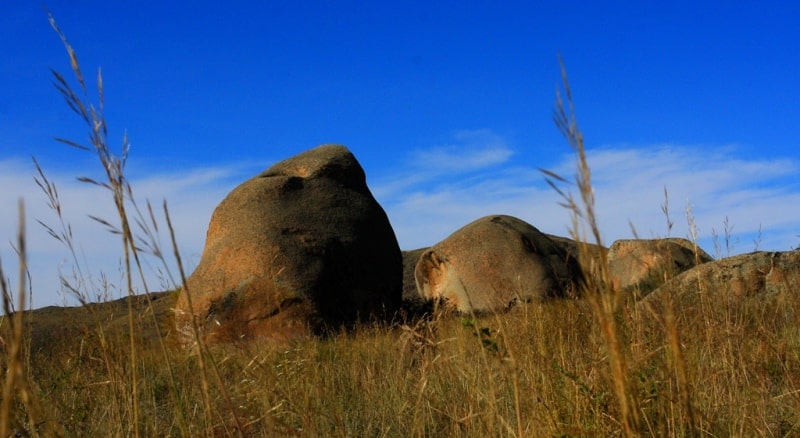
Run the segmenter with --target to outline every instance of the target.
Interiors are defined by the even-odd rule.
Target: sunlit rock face
[[[463,227],[421,254],[416,266],[415,275],[418,293],[428,300],[440,299],[448,306],[460,312],[480,312],[502,310],[516,303],[555,297],[573,296],[578,290],[576,283],[582,277],[576,260],[559,245],[528,223],[510,216],[496,215],[479,219]]]
[[[192,306],[190,310],[187,294],[181,293],[176,305],[176,327],[186,342],[192,339],[192,317],[201,326],[204,337],[210,342],[254,338],[267,338],[281,341],[320,333],[358,322],[391,316],[399,306],[401,298],[402,270],[401,252],[386,214],[368,189],[363,169],[348,149],[337,145],[323,145],[278,163],[237,187],[221,202],[212,215],[201,261],[187,283]]]

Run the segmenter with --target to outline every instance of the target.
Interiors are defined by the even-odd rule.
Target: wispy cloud
[[[606,231],[615,239],[623,233],[615,224],[628,218],[644,237],[666,233],[666,219],[658,206],[664,203],[664,188],[668,193],[671,213],[676,225],[672,235],[687,236],[689,232],[685,217],[686,208],[690,209],[705,244],[710,245],[711,235],[724,233],[724,223],[726,216],[734,227],[735,238],[740,239],[739,251],[753,250],[760,226],[762,230],[761,249],[787,250],[800,242],[791,238],[800,228],[800,205],[796,202],[800,196],[800,185],[796,177],[800,168],[800,163],[786,159],[745,161],[735,157],[735,147],[731,146],[718,148],[662,145],[653,147],[602,149],[590,152],[589,159],[593,168],[599,212],[608,227]]]
[[[0,205],[6,206],[0,220],[0,253],[7,275],[17,259],[11,245],[16,239],[17,222],[16,207],[18,198],[24,198],[27,221],[26,244],[28,251],[28,261],[34,283],[36,306],[62,303],[66,297],[60,294],[59,272],[69,275],[75,267],[66,247],[50,235],[37,221],[43,222],[60,233],[61,226],[57,214],[48,207],[46,197],[34,182],[35,169],[32,163],[21,160],[0,160],[0,184],[4,189],[0,194]],[[226,166],[215,168],[201,168],[173,174],[159,173],[133,178],[131,183],[139,206],[147,222],[148,216],[146,201],[150,200],[154,212],[159,221],[159,239],[173,270],[170,241],[166,232],[162,204],[165,199],[169,201],[169,209],[186,267],[191,270],[199,260],[210,215],[215,207],[233,187],[250,175],[242,174],[242,166]],[[74,175],[61,171],[49,172],[45,169],[47,178],[56,185],[61,203],[63,220],[71,227],[83,272],[97,281],[104,275],[114,278],[119,276],[122,248],[121,239],[88,216],[102,218],[117,227],[119,222],[110,193],[106,189],[77,181]],[[164,282],[157,277],[164,273],[163,268],[159,272],[151,272],[147,279],[151,288],[160,288]],[[144,261],[155,269],[160,265],[155,261],[145,257]],[[134,232],[140,234],[140,230],[135,226]],[[73,300],[67,299],[67,303],[76,304]]]
[[[465,130],[454,133],[454,142],[423,149],[416,150],[412,155],[411,167],[426,170],[434,174],[444,174],[456,172],[460,173],[473,171],[504,163],[511,157],[512,151],[506,144],[503,138],[488,130]]]
[[[507,163],[513,154],[512,148],[508,146],[503,138],[489,130],[465,130],[454,132],[452,141],[442,144],[414,149],[400,167],[389,170],[389,174],[379,178],[373,189],[378,197],[387,197],[413,190],[430,188],[427,184],[433,179],[446,179],[452,176],[465,180],[475,173],[479,179],[482,172]]]
[[[690,235],[687,208],[698,230],[701,244],[713,253],[714,233],[724,239],[726,217],[732,241],[738,242],[734,252],[754,250],[757,240],[759,249],[787,250],[800,243],[800,184],[796,179],[800,163],[787,159],[747,161],[735,158],[736,146],[706,147],[671,145],[631,146],[599,148],[588,152],[595,192],[597,211],[606,245],[617,239],[632,237],[631,223],[641,238],[667,235],[685,237]],[[564,235],[570,222],[569,214],[557,204],[562,200],[543,181],[543,175],[531,166],[506,163],[502,166],[475,172],[452,172],[445,177],[430,175],[423,180],[417,176],[406,192],[387,191],[381,200],[389,213],[401,244],[408,248],[431,245],[461,226],[481,216],[500,213],[516,215],[548,233]],[[575,167],[573,157],[566,154],[549,165],[549,169],[572,181]],[[668,231],[667,219],[661,209],[667,202],[674,227]],[[565,185],[564,190],[575,189]]]

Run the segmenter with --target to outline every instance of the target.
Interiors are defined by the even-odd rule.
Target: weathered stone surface
[[[430,247],[418,248],[420,249],[402,251],[403,267],[403,290],[402,294],[403,308],[413,313],[422,310],[426,306],[427,300],[418,292],[415,277],[415,272],[416,266],[420,258]]]
[[[612,284],[618,289],[623,290],[627,289],[645,295],[669,279],[700,264],[714,260],[707,253],[688,240],[679,238],[666,238],[649,240],[644,239],[622,240],[615,241],[608,250],[608,263]]]
[[[415,268],[415,276],[418,292],[427,299],[443,299],[447,305],[461,312],[477,312],[501,310],[517,302],[524,302],[552,297],[564,297],[574,293],[573,283],[581,277],[578,263],[560,247],[534,227],[519,219],[509,216],[498,215],[481,218],[460,229],[422,254]]]
[[[593,272],[604,254],[607,254],[608,249],[600,245],[591,243],[581,242],[565,237],[548,234],[545,235],[559,246],[571,257],[576,259],[581,267],[584,276],[589,275]]]
[[[602,251],[607,251],[607,249],[599,245],[591,243],[581,243],[573,239],[556,235],[544,234],[550,239],[559,246],[572,257],[579,258],[579,254],[582,246],[589,252],[589,257],[595,257]]]
[[[664,299],[668,298],[675,304],[678,312],[697,307],[704,297],[707,303],[716,307],[727,306],[736,306],[754,300],[759,302],[783,294],[800,294],[800,250],[786,252],[756,252],[734,256],[702,264],[675,277],[659,287],[639,303],[646,306],[658,308]]]
[[[324,145],[278,163],[234,189],[218,206],[212,216],[201,261],[188,281],[193,313],[183,293],[176,304],[176,324],[179,332],[188,340],[192,312],[210,341],[263,337],[281,341],[320,332],[326,328],[393,314],[400,305],[402,280],[402,258],[397,241],[385,213],[369,191],[363,170],[352,154],[344,146]]]

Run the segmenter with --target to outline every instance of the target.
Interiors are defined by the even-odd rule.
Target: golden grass
[[[568,300],[519,306],[505,314],[470,317],[439,313],[410,325],[391,327],[368,326],[325,339],[312,339],[284,346],[257,342],[208,347],[221,376],[208,387],[212,422],[206,422],[196,353],[170,343],[169,360],[174,364],[171,377],[155,339],[137,338],[137,366],[140,433],[145,436],[236,435],[238,421],[245,436],[608,436],[625,433],[605,338],[589,300]],[[641,436],[791,436],[800,433],[800,332],[797,315],[781,311],[789,304],[798,308],[798,300],[787,295],[757,306],[730,309],[706,303],[668,323],[660,316],[637,310],[615,316],[628,352],[626,369],[629,393],[638,400]],[[131,370],[126,325],[103,319],[88,323],[71,342],[54,344],[31,351],[32,395],[47,407],[44,417],[68,435],[128,435]],[[671,332],[679,333],[684,369],[678,371]],[[136,334],[152,332],[150,318],[137,318]],[[23,422],[28,409],[17,399],[13,417]],[[106,325],[106,343],[98,338],[97,325]],[[66,319],[66,308],[61,314],[41,317]],[[186,415],[187,426],[181,426],[181,415]]]
[[[571,92],[564,74],[566,102],[557,100],[556,122],[576,152],[578,201],[558,186],[568,180],[549,172],[544,172],[574,214],[573,234],[581,243],[581,261],[587,272],[582,299],[533,302],[493,316],[455,315],[437,307],[427,316],[403,324],[363,326],[345,333],[280,346],[258,341],[205,347],[196,332],[196,348],[184,348],[175,343],[169,313],[176,294],[132,295],[122,300],[79,307],[12,312],[10,287],[2,281],[7,316],[0,318],[0,370],[4,376],[0,415],[0,435],[45,436],[378,436],[382,437],[437,436],[800,436],[800,295],[797,284],[787,285],[786,292],[730,306],[718,306],[708,294],[700,294],[692,307],[679,307],[665,294],[660,306],[638,306],[631,295],[612,289],[605,252],[589,250],[587,235],[601,245],[591,185],[591,175],[572,106]],[[163,261],[150,227],[140,227],[145,239],[135,238],[127,222],[132,210],[137,224],[157,224],[151,207],[141,216],[123,174],[126,141],[120,160],[108,151],[103,113],[84,103],[61,76],[56,74],[57,85],[69,104],[88,123],[92,144],[109,176],[108,182],[93,182],[109,189],[120,214],[121,227],[99,220],[122,236],[129,277],[138,273],[141,246]],[[37,180],[57,213],[59,204],[55,185],[40,171]],[[79,299],[97,295],[79,275],[68,284]],[[58,28],[82,93],[86,91],[74,51]],[[71,230],[63,221],[49,232],[72,250]],[[24,231],[21,227],[19,240],[21,280],[25,273]],[[22,279],[17,310],[23,310],[26,285]]]

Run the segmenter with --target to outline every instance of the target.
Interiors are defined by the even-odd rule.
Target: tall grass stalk
[[[18,231],[15,249],[18,257],[18,275],[17,304],[15,309],[13,302],[12,293],[6,279],[0,259],[0,288],[2,292],[3,310],[5,314],[0,321],[0,351],[4,352],[5,377],[2,387],[2,399],[0,403],[0,436],[21,436],[25,434],[33,436],[40,436],[40,431],[47,436],[61,436],[61,431],[53,426],[45,417],[41,403],[31,385],[30,375],[25,371],[30,369],[30,351],[25,351],[24,326],[29,293],[27,252],[26,245],[26,218],[24,202],[21,198],[18,202]],[[24,409],[27,424],[18,424],[16,429],[12,430],[12,411],[17,397]]]
[[[591,305],[599,324],[608,353],[614,391],[620,410],[620,423],[626,436],[635,436],[641,433],[642,427],[637,397],[631,389],[625,347],[621,339],[616,317],[620,303],[620,296],[611,279],[606,251],[592,251],[588,245],[589,239],[587,232],[591,235],[591,242],[603,248],[603,240],[596,214],[594,191],[582,133],[578,126],[572,94],[563,60],[559,59],[563,92],[557,90],[556,105],[553,118],[556,125],[577,156],[577,170],[575,180],[581,201],[576,200],[571,193],[565,192],[558,187],[556,183],[567,183],[566,179],[551,171],[543,170],[549,183],[561,196],[563,200],[562,205],[571,212],[572,222],[571,235],[579,244],[579,255],[582,267],[589,267],[589,272],[585,272],[583,285],[584,293]]]
[[[56,71],[52,71],[56,86],[70,108],[77,113],[89,128],[89,139],[90,147],[74,141],[61,138],[55,139],[69,146],[95,152],[105,172],[106,181],[102,182],[82,176],[81,181],[107,189],[111,192],[121,227],[116,227],[104,219],[89,216],[122,238],[124,271],[128,298],[128,331],[130,362],[130,401],[129,408],[131,413],[130,432],[135,436],[140,436],[138,359],[135,332],[135,314],[133,308],[135,294],[133,284],[134,266],[142,283],[148,303],[152,302],[140,258],[141,248],[146,248],[163,263],[167,274],[169,270],[156,238],[157,222],[148,201],[147,208],[149,220],[145,219],[134,198],[132,187],[123,173],[129,150],[127,134],[123,136],[120,155],[115,157],[108,145],[108,129],[104,114],[104,94],[102,74],[98,69],[97,81],[98,107],[91,104],[81,68],[75,51],[57,24],[53,16],[49,13],[49,21],[64,45],[69,57],[72,71],[79,85],[80,95],[74,91],[65,78]],[[62,232],[56,233],[52,228],[47,227],[49,233],[67,244],[75,262],[79,266],[72,239],[71,228],[64,223],[55,185],[49,182],[36,162],[39,179],[36,181],[49,197],[49,205],[58,213]],[[175,392],[175,379],[170,358],[160,326],[160,322],[155,319],[155,313],[150,305],[150,312],[171,380],[171,386]],[[136,214],[135,221],[146,237],[137,239],[133,232],[127,204],[132,206]],[[188,433],[189,427],[183,402],[180,397],[176,397],[179,405],[179,416],[181,429]],[[208,391],[205,367],[201,367],[204,399],[208,401]],[[79,287],[87,284],[81,278],[78,282],[79,289],[72,289],[82,303],[87,304]],[[207,414],[207,430],[211,430],[212,416]],[[170,226],[170,232],[174,242],[174,231]],[[78,267],[79,278],[83,277]]]
[[[688,423],[688,431],[691,436],[699,436],[700,434],[695,416],[694,404],[692,398],[693,391],[691,378],[688,370],[677,324],[675,320],[674,309],[675,305],[670,292],[663,294],[664,309],[663,322],[671,355],[670,365],[672,366],[677,383],[682,408]],[[667,237],[669,237],[675,222],[670,217],[668,189],[664,186],[664,203],[660,208],[665,217],[667,226]],[[700,251],[696,239],[696,230],[690,226],[690,236],[692,240],[694,260],[695,264],[700,264]],[[669,282],[669,272],[664,272],[664,283]]]
[[[17,243],[17,250],[19,258],[18,312],[14,313],[11,293],[7,284],[0,263],[0,287],[2,287],[4,309],[6,317],[14,315],[10,318],[4,318],[4,321],[8,321],[10,335],[8,341],[3,342],[3,346],[8,350],[6,375],[2,391],[2,404],[0,404],[0,436],[10,436],[10,414],[15,391],[19,391],[21,398],[27,407],[30,396],[24,383],[22,351],[23,341],[23,316],[26,303],[25,293],[26,285],[27,265],[25,243],[25,218],[23,201],[20,199],[18,208],[19,214],[19,227]],[[36,422],[35,411],[29,408],[28,417],[31,429],[35,429]]]
[[[114,157],[107,144],[108,128],[103,114],[104,108],[104,95],[102,74],[99,69],[97,75],[98,107],[89,104],[88,92],[75,51],[57,24],[53,16],[49,14],[49,22],[60,38],[70,58],[72,70],[78,82],[83,98],[76,94],[64,77],[53,71],[57,87],[67,103],[82,119],[90,128],[89,139],[92,148],[64,139],[56,139],[68,145],[86,150],[94,149],[106,173],[107,182],[99,182],[89,178],[82,178],[82,181],[109,189],[121,223],[121,230],[113,229],[122,237],[126,290],[128,294],[130,357],[131,378],[130,405],[132,417],[129,423],[134,436],[139,437],[139,396],[137,371],[138,365],[134,333],[135,328],[132,298],[135,294],[133,288],[133,273],[131,263],[131,252],[135,250],[132,233],[128,219],[125,202],[125,191],[127,183],[124,177],[123,170],[129,146],[126,134],[122,139],[122,157]],[[99,222],[110,227],[108,222],[95,218]]]
[[[206,420],[209,425],[213,424],[213,418],[211,412],[211,402],[209,398],[209,388],[207,374],[206,356],[211,357],[211,363],[221,391],[234,421],[236,425],[236,435],[243,437],[244,430],[240,421],[234,405],[226,389],[226,385],[206,347],[202,340],[202,336],[198,325],[196,319],[191,317],[193,334],[197,345],[197,351],[198,363],[201,369],[201,382],[203,386],[203,392],[204,411],[206,416]],[[186,277],[172,224],[167,206],[167,202],[165,200],[163,205],[164,213],[171,238],[172,245],[181,281],[181,291],[186,295],[188,308],[190,315],[194,315],[191,294],[187,284]],[[206,428],[207,432],[211,433],[211,428]]]

